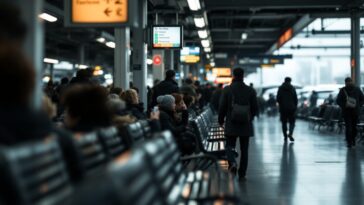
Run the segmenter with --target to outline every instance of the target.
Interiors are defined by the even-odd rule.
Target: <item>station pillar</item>
[[[355,84],[355,85],[360,87],[361,82],[360,75],[361,77],[360,66],[360,15],[358,11],[354,9],[351,13],[351,76]]]
[[[36,76],[35,83],[35,88],[32,97],[32,106],[36,109],[41,109],[42,93],[42,78],[44,71],[44,66],[43,62],[44,54],[44,27],[43,20],[40,19],[39,16],[43,10],[43,0],[28,0],[26,1],[18,0],[7,1],[13,4],[19,8],[23,19],[27,27],[27,33],[23,49],[28,58],[30,59],[33,64],[35,71]]]
[[[147,47],[146,40],[144,37],[144,30],[147,24],[147,0],[139,0],[140,5],[138,13],[139,15],[139,27],[134,29],[133,30],[133,36],[134,40],[133,47],[133,64],[132,68],[133,76],[133,85],[139,89],[139,93],[140,99],[144,104],[144,109],[146,109],[147,103],[147,90],[146,86],[147,78],[147,62],[146,64],[147,56]]]
[[[116,28],[115,31],[115,35],[114,66],[114,70],[113,74],[114,80],[113,80],[115,88],[116,87],[120,87],[125,90],[129,88],[129,84],[130,58],[129,54],[130,50],[130,30],[129,26],[124,28]]]

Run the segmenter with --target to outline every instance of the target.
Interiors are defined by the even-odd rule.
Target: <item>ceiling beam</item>
[[[233,16],[218,14],[220,15],[211,15],[208,17],[212,20],[219,19],[253,19],[257,20],[261,19],[270,20],[281,19],[292,18],[296,18],[297,16],[297,14],[282,14],[272,13],[268,14],[268,13],[266,14],[255,14],[237,15],[231,15]]]
[[[278,31],[281,29],[277,27],[269,27],[265,28],[261,27],[263,28],[232,28],[234,29],[228,28],[211,28],[210,31],[213,32],[273,32]]]
[[[244,42],[271,42],[277,40],[274,38],[248,38],[245,40],[242,41]],[[218,43],[226,43],[230,42],[233,43],[240,42],[243,40],[241,39],[228,39],[224,38],[226,39],[213,38],[213,42]]]
[[[260,44],[252,44],[248,45],[240,44],[242,45],[238,44],[234,44],[230,45],[224,44],[213,44],[213,47],[216,48],[264,48],[267,46]]]

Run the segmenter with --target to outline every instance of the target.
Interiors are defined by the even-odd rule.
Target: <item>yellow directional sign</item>
[[[71,21],[74,23],[126,23],[128,20],[128,0],[72,0],[72,8]]]

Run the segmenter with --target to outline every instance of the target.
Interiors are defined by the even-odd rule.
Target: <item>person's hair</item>
[[[111,122],[112,117],[112,113],[108,105],[108,93],[106,89],[100,86],[90,85],[75,85],[66,91],[62,102],[68,113],[71,117],[79,119],[79,124],[86,124],[90,126],[97,127],[108,126]]]
[[[14,43],[12,42],[21,43],[24,41],[27,32],[27,28],[25,23],[21,18],[21,14],[19,9],[14,5],[8,3],[2,2],[0,2],[0,41],[9,42]]]
[[[121,100],[122,99],[128,104],[134,104],[138,102],[135,102],[135,99],[138,98],[137,92],[133,89],[129,89],[127,90],[122,92],[120,96],[121,96]]]
[[[166,79],[173,79],[171,78],[175,77],[175,71],[171,70],[167,70],[166,73]]]
[[[201,85],[200,81],[196,80],[194,83],[195,86],[199,87]]]
[[[291,83],[292,79],[290,77],[286,77],[284,80],[284,82],[289,83]]]
[[[61,84],[68,84],[69,83],[69,79],[66,77],[65,77],[61,79]]]
[[[185,95],[184,94],[183,99],[187,107],[190,107],[194,102],[194,97],[190,95]]]
[[[193,83],[192,79],[188,78],[187,79],[186,78],[184,82],[189,85],[193,84]]]
[[[120,96],[123,91],[123,89],[119,87],[112,87],[110,90],[110,94],[115,94],[119,96],[119,94]]]
[[[0,71],[2,78],[0,81],[0,105],[13,105],[17,106],[30,104],[30,98],[35,86],[35,70],[22,51],[17,46],[9,44],[0,44]]]
[[[175,103],[178,105],[182,100],[183,102],[183,95],[178,93],[173,93],[172,95],[175,99]]]
[[[218,88],[223,88],[223,84],[221,83],[219,83],[218,86]]]
[[[233,75],[235,79],[243,79],[244,75],[244,70],[243,69],[238,67],[239,68],[235,68],[233,71]]]
[[[345,79],[345,83],[351,83],[352,82],[352,78],[348,77],[346,78]]]

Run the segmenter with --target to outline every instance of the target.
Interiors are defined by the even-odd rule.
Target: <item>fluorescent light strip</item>
[[[39,17],[49,22],[56,22],[58,19],[55,17],[47,13],[43,13],[39,15]]]
[[[210,43],[209,40],[201,40],[201,44],[204,48],[209,47],[210,47]]]
[[[196,17],[198,18],[194,18],[194,22],[196,27],[201,28],[205,27],[205,22],[203,17]]]
[[[48,58],[44,58],[43,61],[44,63],[57,64],[59,63],[59,60],[55,59]]]
[[[106,41],[106,39],[102,37],[98,38],[95,40],[101,43],[105,43]]]
[[[211,48],[209,47],[205,47],[204,50],[206,52],[211,52]]]
[[[191,11],[197,11],[201,9],[200,1],[198,0],[187,0],[188,5]]]
[[[241,39],[246,40],[248,36],[248,34],[246,33],[242,33],[241,38]]]
[[[111,42],[107,42],[106,45],[107,46],[111,48],[115,48],[116,44],[115,46],[115,42],[109,41]]]
[[[208,37],[208,35],[207,30],[200,30],[199,29],[198,34],[201,39],[204,39]]]

